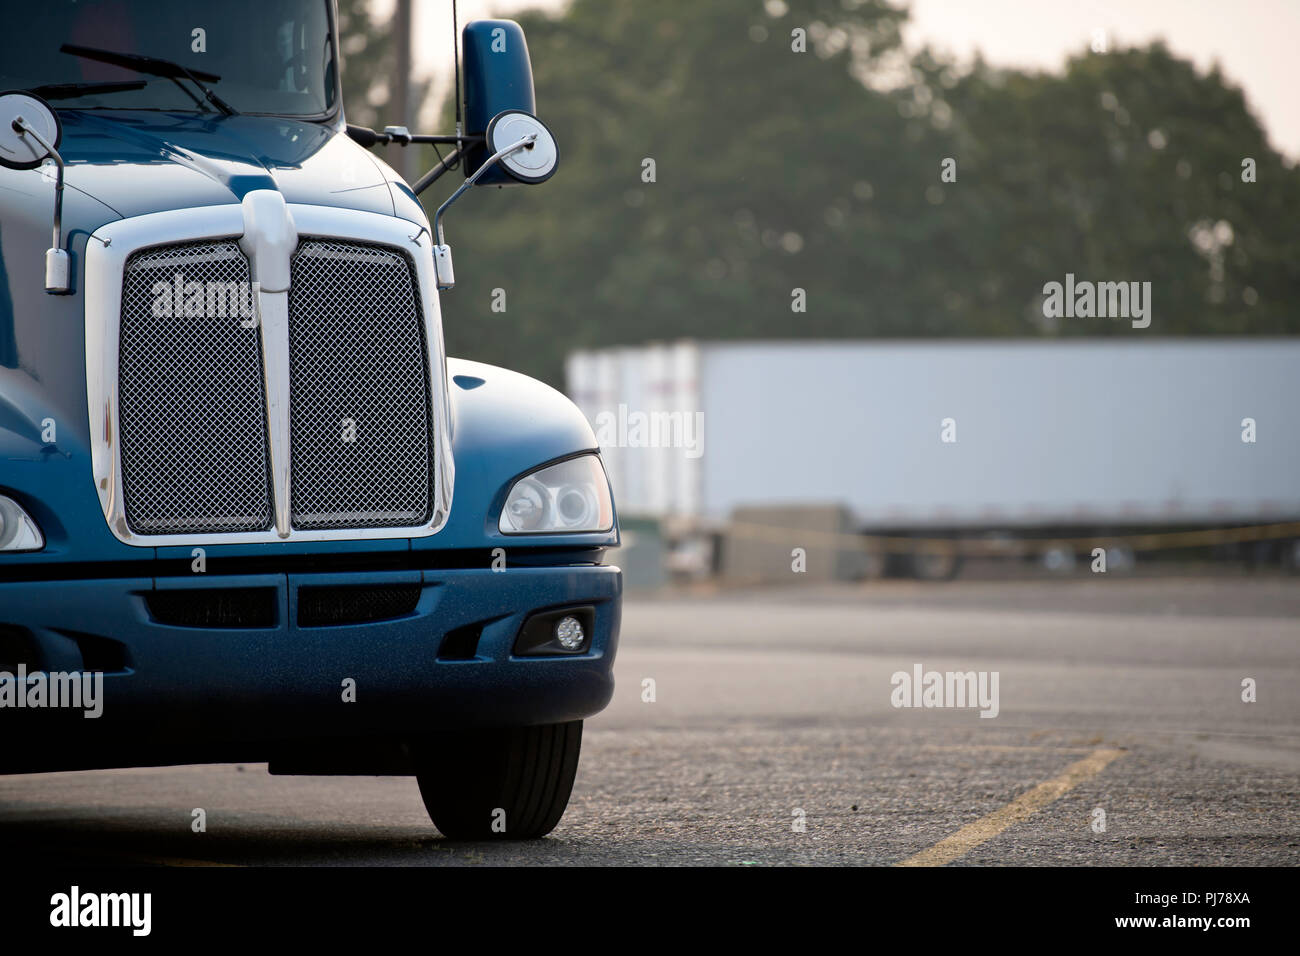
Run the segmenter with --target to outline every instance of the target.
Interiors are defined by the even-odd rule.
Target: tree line
[[[1273,148],[1241,92],[1216,69],[1203,72],[1159,43],[1098,53],[1084,47],[1058,72],[1033,72],[951,62],[930,49],[906,50],[900,38],[907,13],[877,0],[607,2],[576,0],[560,14],[518,14],[529,40],[540,115],[558,137],[562,159],[556,177],[538,188],[478,189],[446,224],[456,255],[458,287],[443,300],[450,353],[505,365],[561,384],[563,357],[573,349],[674,339],[1286,335],[1300,331],[1300,172]],[[1147,326],[1044,307],[1046,285],[1070,277],[1089,283],[1140,283],[1149,290]],[[352,77],[383,78],[360,54],[344,61],[345,103],[353,116]],[[423,196],[430,212],[455,185],[450,175]],[[372,61],[378,62],[383,30],[371,24]]]

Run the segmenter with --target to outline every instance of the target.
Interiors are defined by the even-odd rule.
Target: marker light
[[[39,550],[44,547],[44,539],[37,525],[20,505],[10,498],[0,495],[0,552],[14,552]]]

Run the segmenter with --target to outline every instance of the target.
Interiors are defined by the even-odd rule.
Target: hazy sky
[[[999,65],[1058,69],[1066,57],[1090,44],[1095,30],[1105,30],[1111,45],[1142,43],[1162,36],[1171,49],[1205,69],[1217,59],[1227,77],[1243,87],[1247,100],[1268,131],[1273,145],[1295,160],[1300,158],[1300,32],[1300,0],[976,0],[910,0],[912,18],[907,37],[912,44],[926,42],[966,59],[978,48],[989,62]],[[415,0],[416,61],[421,72],[442,79],[450,75],[450,0]],[[565,0],[459,0],[460,21],[533,7],[560,9]],[[377,11],[390,11],[394,0],[374,0]],[[794,10],[799,0],[787,0]]]

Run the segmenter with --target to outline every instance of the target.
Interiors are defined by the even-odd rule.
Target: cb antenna
[[[459,55],[459,38],[457,8],[457,0],[452,0],[453,26],[453,58],[455,77],[454,83],[455,87],[455,132],[458,149],[462,145],[460,141],[462,137],[462,112]]]

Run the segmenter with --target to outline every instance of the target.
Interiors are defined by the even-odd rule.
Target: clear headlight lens
[[[0,495],[0,552],[13,552],[39,550],[44,547],[44,538],[36,524],[20,505],[8,497]]]
[[[610,531],[613,526],[613,507],[608,482],[599,459],[596,455],[584,455],[544,468],[516,481],[507,497],[499,522],[499,530],[505,534],[518,534]]]

